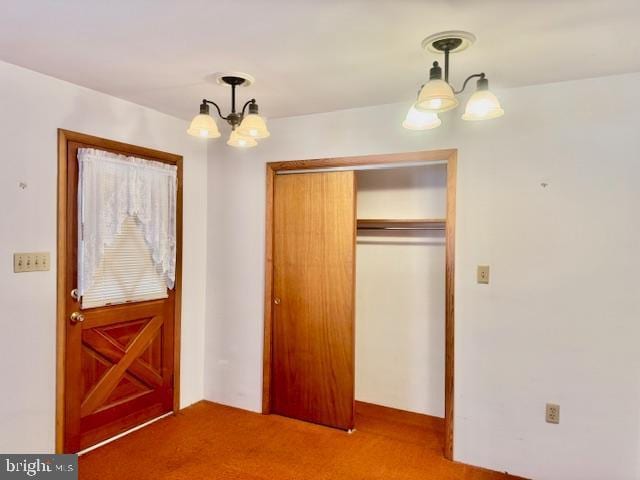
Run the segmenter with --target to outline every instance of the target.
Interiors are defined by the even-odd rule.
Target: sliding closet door
[[[273,413],[343,429],[352,429],[354,422],[354,282],[356,220],[355,215],[355,181],[353,171],[320,173],[276,175],[274,189],[274,270],[272,384],[272,409]]]

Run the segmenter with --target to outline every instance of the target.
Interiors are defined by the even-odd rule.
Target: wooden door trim
[[[271,408],[271,375],[273,314],[272,309],[273,287],[273,213],[274,179],[278,171],[289,170],[300,170],[339,167],[355,167],[369,165],[414,162],[428,162],[447,161],[447,213],[445,239],[446,244],[445,303],[445,435],[444,457],[453,461],[454,425],[454,364],[455,312],[454,307],[455,283],[455,225],[456,203],[457,149],[437,150],[390,154],[315,159],[266,163],[266,210],[264,328],[263,361],[263,389],[262,412],[269,415]]]
[[[66,291],[65,282],[68,265],[66,255],[68,243],[76,240],[68,238],[66,225],[69,220],[67,209],[67,154],[69,142],[78,142],[116,153],[140,157],[175,165],[177,169],[176,244],[176,266],[174,328],[174,348],[173,407],[174,414],[179,410],[180,392],[180,342],[182,275],[182,239],[183,157],[178,155],[62,129],[58,129],[58,175],[57,198],[57,261],[56,266],[57,276],[56,339],[56,430],[55,449],[56,453],[63,453],[65,433],[65,385],[66,329],[68,322],[66,315],[66,300],[70,292]]]

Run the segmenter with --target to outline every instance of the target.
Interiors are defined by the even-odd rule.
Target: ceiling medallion
[[[476,91],[467,101],[465,112],[462,116],[462,120],[473,121],[486,120],[501,117],[504,113],[496,96],[490,91],[485,73],[477,73],[467,77],[460,90],[454,90],[449,83],[449,72],[450,54],[460,52],[474,44],[476,38],[472,33],[460,31],[448,31],[432,35],[424,39],[422,43],[422,48],[431,52],[444,53],[444,80],[442,69],[437,61],[433,62],[429,80],[423,85],[418,93],[417,101],[411,106],[403,123],[404,128],[412,130],[425,130],[437,127],[442,123],[437,114],[456,108],[459,103],[456,96],[462,93],[470,80],[477,78]]]
[[[247,74],[235,72],[215,74],[215,81],[220,85],[231,87],[231,112],[223,117],[220,107],[214,102],[203,98],[200,108],[200,113],[194,117],[187,131],[190,135],[203,138],[217,138],[221,136],[216,121],[210,114],[210,105],[214,106],[219,117],[231,125],[232,131],[227,141],[228,145],[240,148],[249,148],[257,145],[257,140],[270,137],[265,121],[259,114],[259,109],[255,99],[248,100],[238,112],[236,108],[236,88],[240,86],[248,86],[255,82],[253,77]],[[245,113],[248,107],[248,114]]]

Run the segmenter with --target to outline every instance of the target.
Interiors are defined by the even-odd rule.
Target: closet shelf
[[[357,226],[358,230],[445,230],[446,226],[446,219],[357,219]]]

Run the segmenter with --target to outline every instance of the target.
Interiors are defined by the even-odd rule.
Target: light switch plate
[[[46,271],[50,270],[50,254],[47,252],[32,252],[30,253],[14,253],[14,272],[17,273],[40,271]]]
[[[480,284],[489,284],[490,268],[488,265],[479,265],[477,268],[477,283]]]

